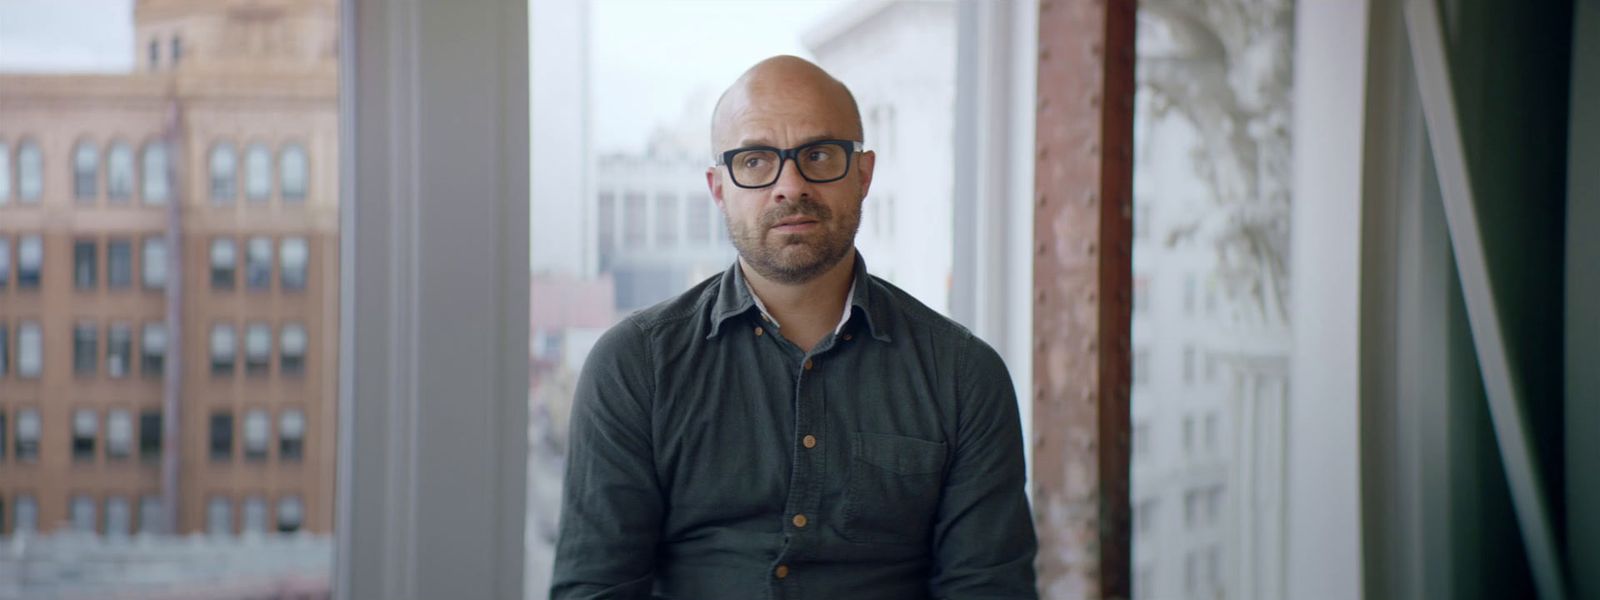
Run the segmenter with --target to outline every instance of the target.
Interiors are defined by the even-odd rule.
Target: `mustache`
[[[812,218],[820,222],[825,222],[831,219],[833,215],[831,209],[815,201],[803,200],[784,204],[769,211],[761,217],[761,224],[763,229],[769,229],[776,226],[778,222],[784,219],[796,216],[803,216]]]

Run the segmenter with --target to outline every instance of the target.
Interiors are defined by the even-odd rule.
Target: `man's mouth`
[[[794,233],[807,231],[817,226],[820,223],[815,218],[804,216],[792,216],[779,221],[771,228],[775,231],[786,233]]]

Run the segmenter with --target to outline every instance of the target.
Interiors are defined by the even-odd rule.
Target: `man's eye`
[[[749,157],[743,160],[743,168],[752,169],[761,166],[764,161],[761,157]]]
[[[806,159],[811,162],[825,162],[831,158],[831,152],[823,149],[818,149],[807,152]]]

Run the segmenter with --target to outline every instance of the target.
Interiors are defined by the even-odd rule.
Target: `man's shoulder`
[[[607,330],[601,339],[607,349],[615,349],[619,346],[646,345],[649,339],[662,332],[677,333],[700,329],[705,319],[696,320],[697,316],[705,315],[711,302],[719,276],[712,276],[676,296],[631,313]],[[597,344],[598,350],[603,344]]]
[[[891,337],[896,329],[906,333],[916,332],[918,337],[929,336],[939,342],[962,343],[978,339],[965,326],[930,307],[905,290],[878,276],[870,275],[869,281],[873,304],[884,308],[873,318],[888,317],[891,322],[874,325],[890,330]]]

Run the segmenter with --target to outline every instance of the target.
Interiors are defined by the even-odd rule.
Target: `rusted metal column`
[[[1065,599],[1126,598],[1130,596],[1129,423],[1134,55],[1135,0],[1040,0],[1035,190],[1033,486],[1035,517],[1041,543],[1037,565],[1042,597]]]

